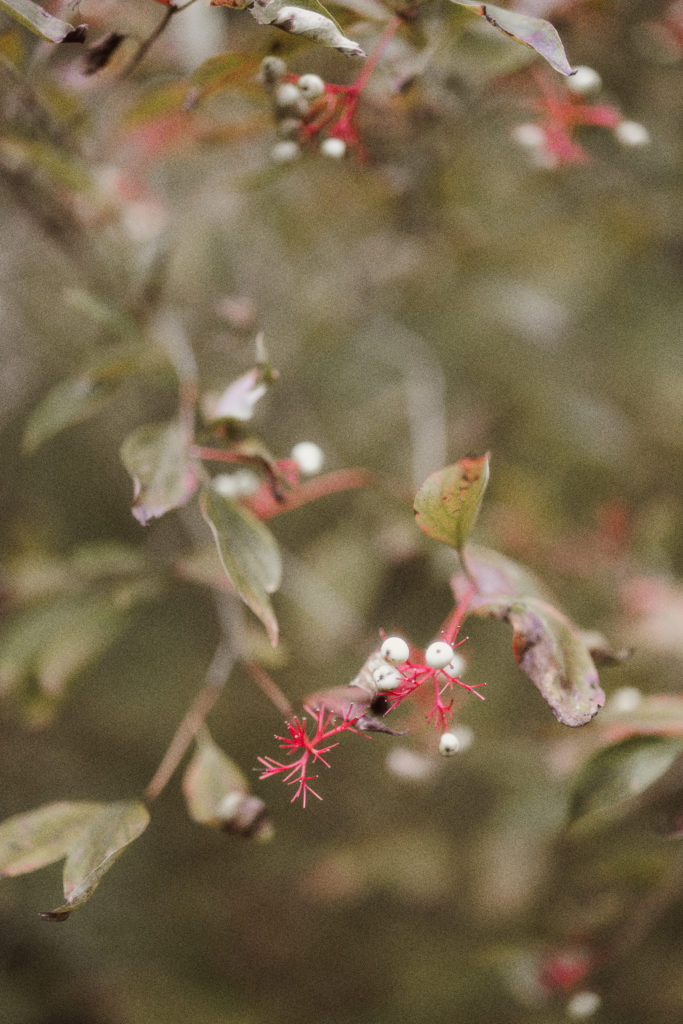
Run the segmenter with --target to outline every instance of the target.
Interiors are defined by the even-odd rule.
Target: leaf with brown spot
[[[479,457],[467,457],[430,475],[416,494],[414,508],[417,525],[430,537],[461,551],[475,522],[489,478],[489,453]]]

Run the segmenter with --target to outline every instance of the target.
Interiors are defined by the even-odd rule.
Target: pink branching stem
[[[441,632],[447,642],[453,645],[459,631],[460,627],[469,607],[471,601],[477,591],[476,584],[471,583],[462,598],[457,604],[442,627]],[[463,643],[464,639],[458,642]]]

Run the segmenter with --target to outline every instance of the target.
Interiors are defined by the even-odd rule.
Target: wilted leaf
[[[574,727],[587,724],[604,704],[605,696],[599,684],[597,670],[588,650],[570,621],[555,608],[543,601],[533,598],[503,596],[490,598],[476,596],[470,603],[468,611],[481,617],[491,617],[511,623],[513,630],[513,653],[522,671],[531,679],[547,702],[559,722]]]
[[[44,920],[62,921],[76,908],[90,898],[104,875],[123,852],[145,829],[149,821],[149,814],[146,807],[140,801],[122,801],[115,803],[100,805],[100,809],[91,819],[69,851],[65,862],[63,879],[65,903],[51,911],[40,914]]]
[[[0,877],[12,877],[31,872],[62,859],[80,836],[91,820],[101,810],[102,804],[93,802],[77,801],[73,802],[57,802],[11,817],[0,824]]]
[[[143,526],[151,519],[159,517],[170,510],[183,506],[194,493],[198,485],[200,469],[196,459],[190,456],[191,438],[187,429],[181,423],[173,421],[168,423],[144,425],[133,432],[123,443],[121,450],[121,458],[134,483],[133,514]]]
[[[59,43],[70,37],[70,41],[82,41],[85,37],[85,26],[75,27],[53,16],[31,0],[0,0],[0,8],[35,34],[50,42]]]
[[[639,736],[629,738],[599,751],[591,757],[576,778],[570,806],[570,821],[575,822],[582,818],[581,827],[590,829],[621,820],[628,815],[643,813],[647,816],[660,812],[666,807],[669,813],[673,810],[674,825],[683,823],[683,760],[683,741],[653,736]]]
[[[468,2],[464,0],[451,0],[455,4],[469,9],[485,18],[487,22],[504,34],[534,50],[547,60],[554,69],[567,76],[574,73],[567,59],[562,42],[556,30],[548,21],[514,11],[510,11],[493,5]]]
[[[480,457],[465,458],[430,475],[416,494],[414,508],[417,525],[430,537],[461,551],[477,517],[489,476],[488,453]]]
[[[250,12],[260,24],[271,25],[289,33],[300,35],[326,46],[334,48],[348,56],[365,56],[364,50],[357,43],[347,38],[329,13],[317,0],[301,0],[295,5],[287,3],[286,0],[255,0],[249,7]]]
[[[224,569],[242,599],[262,621],[273,646],[278,643],[278,624],[268,597],[280,586],[282,568],[278,546],[269,530],[247,510],[235,502],[223,497],[210,487],[202,494],[201,503],[202,513],[213,533]]]
[[[198,823],[250,838],[267,839],[272,836],[272,829],[268,818],[265,804],[261,799],[250,794],[245,777],[236,765],[214,742],[205,728],[196,740],[196,749],[183,778],[182,788],[191,818]]]

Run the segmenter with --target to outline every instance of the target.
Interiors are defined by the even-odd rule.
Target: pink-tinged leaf
[[[63,881],[65,902],[55,909],[41,914],[43,920],[64,921],[71,912],[90,898],[104,875],[124,851],[146,828],[150,820],[147,808],[139,801],[121,801],[114,803],[101,805],[68,852],[64,867]]]
[[[657,735],[683,739],[683,694],[661,694],[641,696],[635,690],[635,702],[624,710],[616,699],[613,704],[610,695],[601,718],[601,731],[608,742],[616,742],[633,735]]]
[[[464,458],[453,464],[430,475],[416,494],[414,508],[417,525],[430,537],[461,551],[474,524],[480,507],[489,477],[489,453],[480,457]]]
[[[12,877],[32,872],[64,858],[70,849],[79,838],[88,824],[101,810],[102,804],[93,802],[78,801],[52,803],[31,811],[15,815],[0,824],[0,877]]]
[[[475,596],[469,607],[470,613],[507,622],[513,627],[513,653],[521,669],[532,681],[546,701],[559,722],[567,726],[576,727],[587,724],[605,703],[605,695],[599,684],[597,670],[589,652],[572,623],[555,608],[543,601],[530,597],[501,597],[485,598]]]
[[[244,837],[265,840],[272,837],[273,832],[264,801],[250,793],[246,779],[234,762],[215,744],[205,728],[197,738],[196,749],[183,777],[182,788],[190,817],[198,823]]]
[[[539,581],[525,568],[513,560],[496,551],[483,546],[470,544],[467,548],[467,564],[469,576],[461,572],[452,578],[451,585],[457,602],[463,601],[472,584],[473,580],[476,584],[478,597],[513,596],[537,597],[543,599],[548,597]]]
[[[222,496],[209,487],[203,493],[201,499],[201,511],[213,534],[224,569],[241,598],[262,621],[274,647],[278,642],[278,624],[268,595],[276,591],[280,585],[282,570],[279,548],[270,531],[250,512],[236,502]]]
[[[160,517],[170,510],[184,506],[197,489],[200,473],[199,463],[190,454],[191,438],[186,428],[178,422],[144,425],[127,437],[121,448],[121,458],[134,483],[133,515],[143,526],[152,518]]]
[[[570,806],[570,821],[577,824],[582,831],[589,831],[622,821],[627,817],[634,821],[640,821],[661,832],[679,834],[683,825],[683,741],[653,736],[632,737],[600,750],[591,757],[576,778]]]
[[[461,0],[452,0],[456,5],[464,7],[483,17],[490,24],[505,35],[531,48],[544,58],[555,70],[567,76],[572,75],[574,71],[569,63],[561,40],[555,28],[546,20],[504,9],[494,5],[468,2]]]
[[[58,43],[65,41],[81,42],[85,39],[86,25],[75,27],[53,16],[31,0],[0,0],[0,9],[12,18],[23,25],[36,35],[49,42]]]

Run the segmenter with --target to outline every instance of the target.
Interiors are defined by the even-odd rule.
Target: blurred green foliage
[[[623,686],[672,695],[679,688],[683,607],[681,534],[680,151],[675,3],[584,2],[534,5],[558,27],[571,61],[599,69],[606,100],[651,133],[648,148],[623,149],[605,129],[583,129],[586,164],[535,167],[511,135],[516,124],[533,120],[537,66],[528,54],[449,5],[425,5],[379,67],[359,109],[367,163],[310,156],[284,167],[269,161],[275,137],[267,97],[254,78],[260,57],[275,47],[294,69],[349,83],[362,64],[257,25],[244,13],[196,5],[178,15],[132,75],[116,77],[135,45],[129,37],[109,68],[86,78],[76,46],[39,44],[2,16],[0,306],[3,312],[0,511],[4,630],[28,566],[62,557],[76,583],[88,576],[73,552],[102,540],[140,551],[150,588],[111,612],[118,638],[98,660],[85,659],[51,718],[30,690],[0,706],[0,818],[55,800],[119,800],[140,795],[203,679],[218,638],[214,604],[201,587],[168,578],[168,567],[205,527],[195,514],[170,514],[143,530],[130,513],[132,489],[117,452],[134,427],[174,416],[176,397],[167,380],[143,376],[116,390],[93,419],[70,427],[27,455],[22,436],[38,399],[118,336],[72,301],[75,288],[192,343],[204,390],[218,390],[254,364],[254,333],[261,328],[280,378],[257,407],[257,430],[280,458],[302,439],[319,443],[331,468],[367,466],[378,474],[376,488],[328,497],[269,523],[283,551],[284,584],[273,600],[283,640],[273,655],[254,620],[244,621],[249,645],[295,704],[314,690],[349,682],[385,627],[426,644],[449,611],[453,558],[413,526],[412,493],[430,472],[467,453],[492,452],[491,480],[477,528],[477,538],[534,568],[574,619],[637,651],[627,664],[601,674],[609,707],[584,730],[563,730],[511,659],[507,626],[473,620],[465,649],[472,677],[487,682],[486,703],[466,701],[457,720],[475,731],[472,748],[447,762],[434,758],[435,736],[415,715],[407,738],[344,736],[320,782],[325,801],[302,812],[282,786],[253,781],[275,820],[275,839],[265,846],[203,829],[189,821],[175,779],[154,805],[151,824],[72,921],[58,927],[39,921],[60,887],[57,868],[0,885],[2,1024],[288,1024],[303,1020],[361,1024],[453,1021],[548,1024],[566,1019],[567,994],[538,984],[548,957],[598,951],[587,986],[601,994],[600,1024],[660,1024],[682,1016],[680,850],[636,815],[603,829],[565,830],[574,774],[611,735],[609,696]],[[238,666],[209,720],[213,737],[247,773],[273,745],[282,719]],[[78,21],[143,38],[164,14],[161,4],[82,1]],[[183,112],[188,83],[204,59],[228,50],[248,55],[234,83]],[[100,598],[127,588],[118,556]],[[352,34],[368,50],[378,27],[361,21]],[[388,762],[398,747],[421,758]]]

